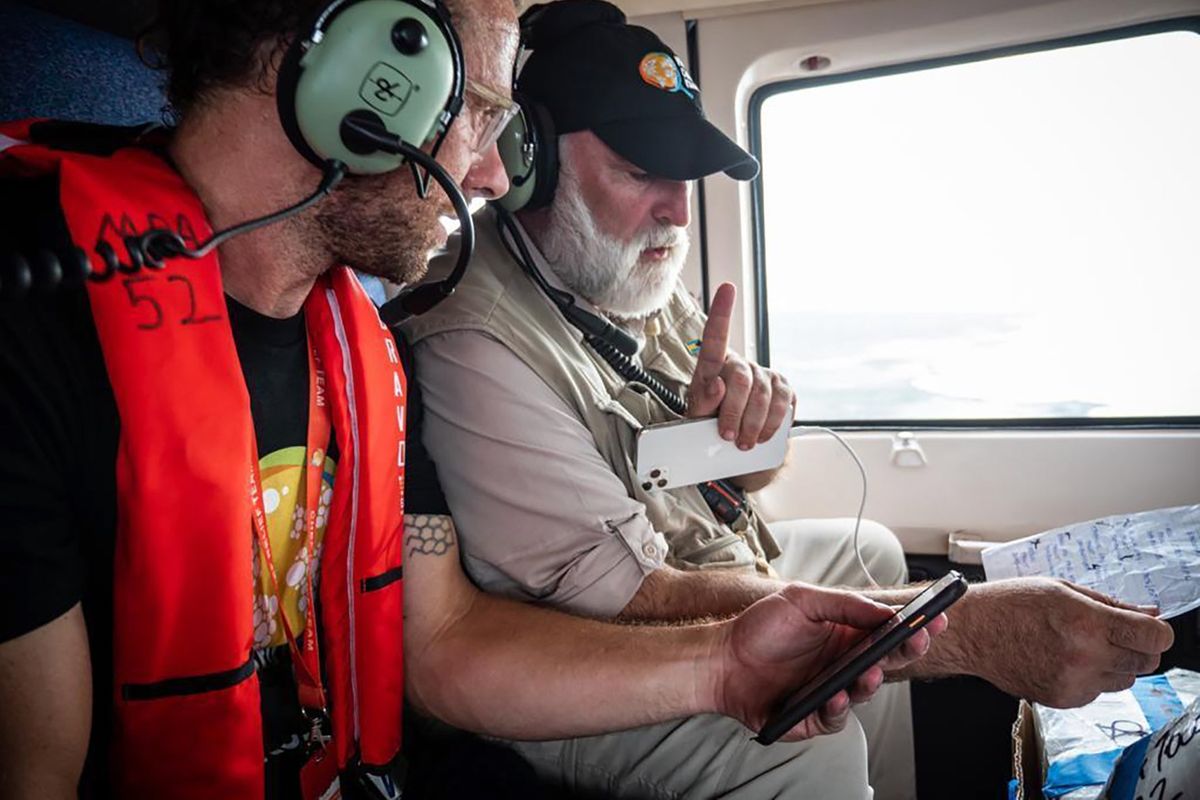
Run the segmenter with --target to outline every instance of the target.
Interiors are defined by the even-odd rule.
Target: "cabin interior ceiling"
[[[680,13],[686,18],[701,18],[707,16],[736,14],[817,5],[842,4],[852,2],[863,2],[863,0],[612,0],[630,16],[643,16],[664,13]]]
[[[21,4],[37,8],[116,34],[131,38],[144,28],[153,15],[156,0],[18,0]],[[630,16],[644,16],[667,13],[681,14],[688,18],[836,3],[859,2],[863,0],[615,0],[617,4]],[[520,6],[531,5],[531,0],[521,0]]]
[[[613,0],[631,17],[646,17],[668,14],[687,19],[700,19],[717,16],[728,16],[803,7],[854,4],[866,6],[883,0]],[[144,29],[153,16],[156,0],[16,0],[21,4],[41,9],[88,25],[101,30],[131,38]],[[533,0],[518,0],[518,6],[525,7],[531,4]]]

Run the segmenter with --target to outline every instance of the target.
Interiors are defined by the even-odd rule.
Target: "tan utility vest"
[[[738,568],[773,574],[767,562],[780,554],[765,525],[751,511],[732,528],[716,518],[696,487],[645,491],[635,478],[635,436],[644,426],[680,418],[641,383],[626,381],[583,341],[582,333],[568,323],[507,252],[496,229],[494,212],[488,210],[477,215],[477,242],[473,260],[456,292],[428,313],[404,322],[403,331],[414,345],[426,337],[450,331],[476,330],[495,338],[525,362],[574,412],[592,434],[598,450],[624,484],[629,495],[645,505],[648,520],[669,542],[668,564],[681,569]],[[673,390],[684,393],[696,363],[686,344],[701,337],[705,316],[680,283],[666,307],[651,318],[640,357],[644,368]]]

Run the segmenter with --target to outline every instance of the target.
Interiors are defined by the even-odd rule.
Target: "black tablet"
[[[756,740],[764,745],[771,744],[807,716],[817,710],[838,692],[850,686],[856,678],[936,617],[965,593],[968,584],[958,571],[951,571],[928,587],[887,621],[866,636],[831,663],[808,683],[782,701],[759,732]]]

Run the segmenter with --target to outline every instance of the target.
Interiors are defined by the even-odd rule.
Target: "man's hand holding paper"
[[[983,564],[989,580],[1031,576],[1055,577],[1086,587],[1131,605],[1157,607],[1161,619],[1172,618],[1200,606],[1200,504],[1104,518],[1059,528],[991,548],[983,553]]]

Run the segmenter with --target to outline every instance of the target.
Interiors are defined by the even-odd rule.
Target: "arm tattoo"
[[[441,556],[449,552],[455,545],[454,526],[451,517],[443,515],[427,515],[423,514],[411,515],[406,514],[404,518],[405,546],[406,558],[418,554]]]

